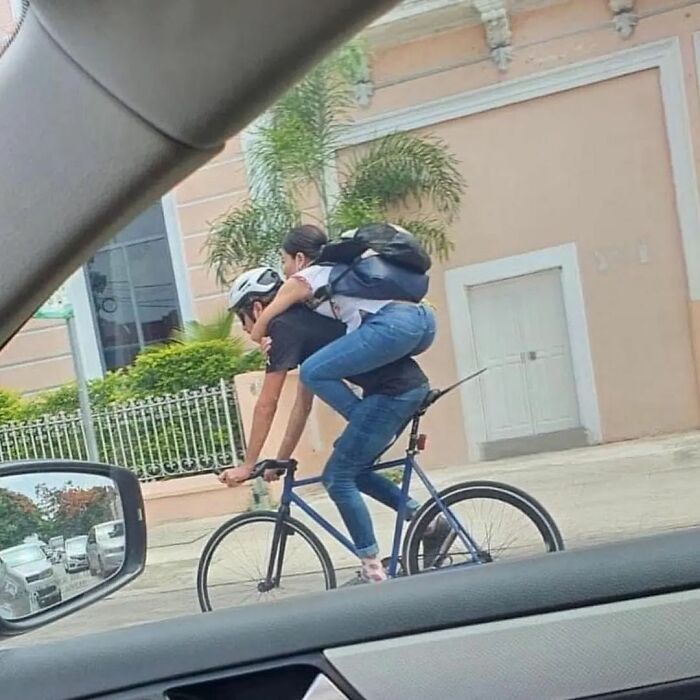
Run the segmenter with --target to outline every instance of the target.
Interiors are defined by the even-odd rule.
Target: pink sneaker
[[[381,562],[382,561],[376,560],[366,560],[362,562],[361,577],[366,583],[380,583],[387,580],[387,575]]]

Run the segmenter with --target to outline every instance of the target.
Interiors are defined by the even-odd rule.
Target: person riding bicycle
[[[331,405],[349,422],[336,442],[323,472],[322,482],[338,509],[360,558],[362,580],[377,583],[386,579],[369,511],[360,492],[397,511],[402,503],[401,490],[387,478],[369,469],[377,457],[420,407],[429,391],[428,378],[411,357],[402,357],[375,370],[343,378],[363,390],[362,400],[343,382],[342,399]],[[255,407],[246,457],[242,465],[224,471],[218,478],[229,486],[236,486],[248,479],[261,454],[272,424],[287,373],[346,333],[345,325],[337,320],[314,312],[301,305],[294,305],[270,321],[267,331],[270,341],[265,379]],[[229,293],[229,310],[237,314],[246,332],[250,333],[255,323],[282,287],[282,280],[274,269],[262,267],[244,273],[235,280]],[[299,441],[312,406],[313,393],[300,381],[296,398],[277,457],[282,460],[290,458]],[[408,502],[407,518],[411,517],[420,504],[412,499]],[[273,472],[268,472],[265,479],[274,479]]]
[[[343,380],[349,376],[375,370],[404,357],[419,355],[429,348],[435,338],[436,326],[433,311],[425,304],[344,296],[339,294],[315,307],[316,314],[338,319],[345,323],[347,332],[304,361],[300,369],[301,379],[308,389],[332,407],[342,413],[342,407],[349,398],[349,390]],[[295,304],[310,302],[317,291],[329,283],[332,266],[314,264],[329,239],[319,227],[307,224],[290,230],[282,241],[282,267],[287,278],[274,300],[265,309],[255,323],[251,332],[251,339],[260,344],[267,335],[269,323],[277,316]],[[393,229],[404,231],[400,227],[393,225]]]

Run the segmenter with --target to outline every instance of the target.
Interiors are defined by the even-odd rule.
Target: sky
[[[100,486],[113,486],[113,481],[105,477],[75,473],[55,472],[36,474],[4,476],[0,475],[0,488],[18,492],[36,502],[35,487],[39,484],[44,484],[50,488],[63,488],[69,480],[75,487],[84,488],[90,488]]]

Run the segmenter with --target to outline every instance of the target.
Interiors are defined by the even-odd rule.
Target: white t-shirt
[[[338,319],[346,324],[348,333],[358,328],[362,321],[361,312],[368,313],[375,313],[391,302],[387,300],[374,300],[338,295],[333,295],[333,299],[324,302],[317,307],[315,311],[329,317]],[[300,279],[308,285],[312,293],[328,284],[331,271],[333,266],[329,265],[312,265],[294,274],[293,278]]]

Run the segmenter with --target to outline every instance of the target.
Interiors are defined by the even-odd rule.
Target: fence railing
[[[245,448],[237,400],[232,384],[222,380],[219,385],[112,405],[92,412],[100,461],[126,467],[135,472],[142,481],[146,481],[211,471],[215,468],[237,465]],[[32,421],[0,424],[0,461],[31,459],[88,459],[86,438],[79,411],[46,416]]]

